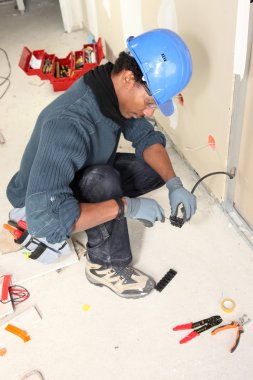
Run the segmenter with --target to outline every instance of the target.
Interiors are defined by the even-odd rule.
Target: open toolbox
[[[84,44],[81,50],[71,52],[64,58],[59,58],[54,54],[49,54],[43,50],[37,50],[31,51],[26,47],[24,47],[21,56],[19,63],[19,67],[28,75],[37,75],[43,80],[49,80],[53,87],[54,91],[63,91],[70,87],[78,78],[90,70],[99,65],[104,56],[102,46],[101,38],[100,37],[96,43],[92,43]]]

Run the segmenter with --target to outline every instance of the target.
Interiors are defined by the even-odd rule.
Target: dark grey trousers
[[[75,196],[79,202],[94,203],[125,196],[132,197],[137,197],[151,191],[159,188],[165,184],[162,178],[142,160],[137,160],[134,154],[126,153],[117,153],[113,166],[105,165],[97,165],[80,170],[72,184],[72,188]],[[130,245],[126,217],[121,220],[116,219],[86,230],[88,238],[87,249],[90,260],[95,263],[107,266],[127,266],[132,260],[132,255]]]

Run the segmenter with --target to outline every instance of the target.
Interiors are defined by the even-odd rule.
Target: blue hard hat
[[[181,92],[183,88],[187,85],[191,77],[192,71],[192,62],[189,50],[183,40],[173,31],[166,29],[155,29],[144,33],[136,37],[129,37],[127,40],[127,46],[131,54],[137,62],[143,74],[148,87],[152,95],[158,106],[165,116],[170,116],[174,111],[174,107],[171,98]]]

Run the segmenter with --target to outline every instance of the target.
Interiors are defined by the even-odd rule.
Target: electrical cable
[[[22,286],[18,285],[13,285],[9,287],[10,300],[5,302],[1,300],[0,301],[3,305],[4,304],[11,302],[15,305],[22,303],[30,297],[30,294],[28,290]]]
[[[9,69],[9,72],[6,77],[0,76],[1,80],[2,78],[3,80],[4,81],[0,82],[0,86],[4,85],[7,82],[8,83],[7,86],[2,94],[1,94],[0,98],[1,100],[9,88],[10,87],[10,83],[11,83],[9,78],[11,74],[11,66],[7,52],[2,48],[0,48],[0,52],[1,50],[5,55],[8,65]]]
[[[205,179],[210,176],[218,174],[223,174],[229,176],[230,179],[234,178],[235,175],[227,172],[219,171],[215,171],[217,172],[212,172],[208,174],[207,174],[199,179],[196,183],[191,191],[192,195],[193,194],[198,185]]]
[[[19,285],[14,285],[9,288],[10,295],[14,304],[18,304],[23,302],[26,300],[30,297],[30,295],[29,291],[25,288]],[[15,297],[17,298],[14,298]]]

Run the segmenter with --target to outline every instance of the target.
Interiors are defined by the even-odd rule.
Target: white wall
[[[192,0],[186,4],[185,0],[177,0],[176,5],[178,20],[178,29],[180,34],[184,39],[189,47],[193,60],[193,73],[191,82],[183,92],[185,103],[184,107],[178,106],[179,112],[179,120],[177,129],[169,132],[174,142],[192,166],[200,176],[213,171],[226,171],[231,118],[234,80],[233,68],[235,31],[236,22],[237,0]],[[204,181],[220,201],[224,200],[226,176],[214,176]],[[200,149],[195,149],[208,143],[208,135],[214,136],[217,148],[213,149],[208,146]],[[164,119],[160,119],[164,126],[169,125]],[[193,149],[187,151],[187,146]]]
[[[82,0],[59,0],[62,17],[64,26],[64,30],[69,33],[75,30],[79,30],[82,29],[84,25],[83,20],[83,10],[82,6],[83,4]]]

